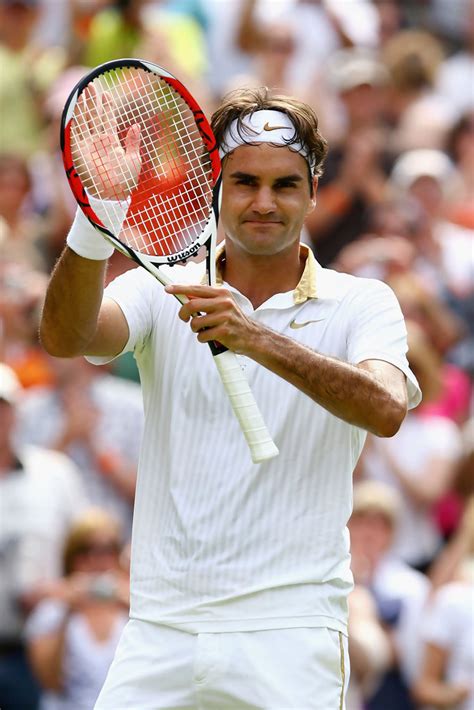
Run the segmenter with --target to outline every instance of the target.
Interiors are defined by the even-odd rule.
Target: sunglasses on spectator
[[[89,555],[93,556],[108,555],[118,554],[121,548],[118,542],[110,542],[108,543],[93,543],[85,544],[79,548],[78,547],[77,554],[80,555]]]

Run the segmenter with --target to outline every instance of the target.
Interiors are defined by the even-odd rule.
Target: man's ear
[[[310,204],[309,204],[307,212],[310,213],[316,206],[317,202],[316,195],[318,187],[318,177],[313,177],[312,180],[312,185],[313,189]]]

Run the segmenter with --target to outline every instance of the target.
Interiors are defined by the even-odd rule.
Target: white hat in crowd
[[[396,490],[389,486],[381,482],[373,480],[364,480],[354,484],[353,501],[353,514],[358,515],[376,513],[381,515],[395,528],[399,517],[401,503],[400,498]]]
[[[395,185],[403,190],[409,189],[418,178],[425,177],[429,177],[438,181],[442,187],[456,175],[456,170],[454,165],[450,158],[442,151],[434,149],[417,149],[407,151],[400,156],[395,163],[391,175],[391,180]]]
[[[384,86],[388,81],[389,76],[385,65],[370,51],[356,48],[337,51],[331,58],[328,63],[328,72],[329,82],[335,90],[341,93],[359,86],[367,85],[372,86]]]

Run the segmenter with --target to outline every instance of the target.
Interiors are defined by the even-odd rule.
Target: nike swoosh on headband
[[[268,122],[266,122],[263,127],[263,130],[266,131],[271,131],[285,129],[288,127],[286,126],[282,126],[278,125],[274,126],[270,126]]]
[[[290,328],[294,329],[298,329],[314,323],[320,322],[326,318],[320,318],[318,319],[310,320],[303,322],[300,323],[293,319],[290,323]]]
[[[270,109],[262,109],[235,119],[230,124],[220,142],[219,155],[223,158],[240,146],[251,144],[270,143],[277,146],[285,147],[300,154],[307,161],[312,174],[315,168],[315,159],[306,146],[299,140],[295,126],[289,116],[281,111]],[[273,124],[273,120],[278,122]]]

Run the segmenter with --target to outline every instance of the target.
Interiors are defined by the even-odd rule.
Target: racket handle
[[[237,357],[232,351],[227,350],[213,357],[235,414],[248,444],[253,462],[258,463],[276,456],[280,453],[268,431],[247,380],[239,364]]]

